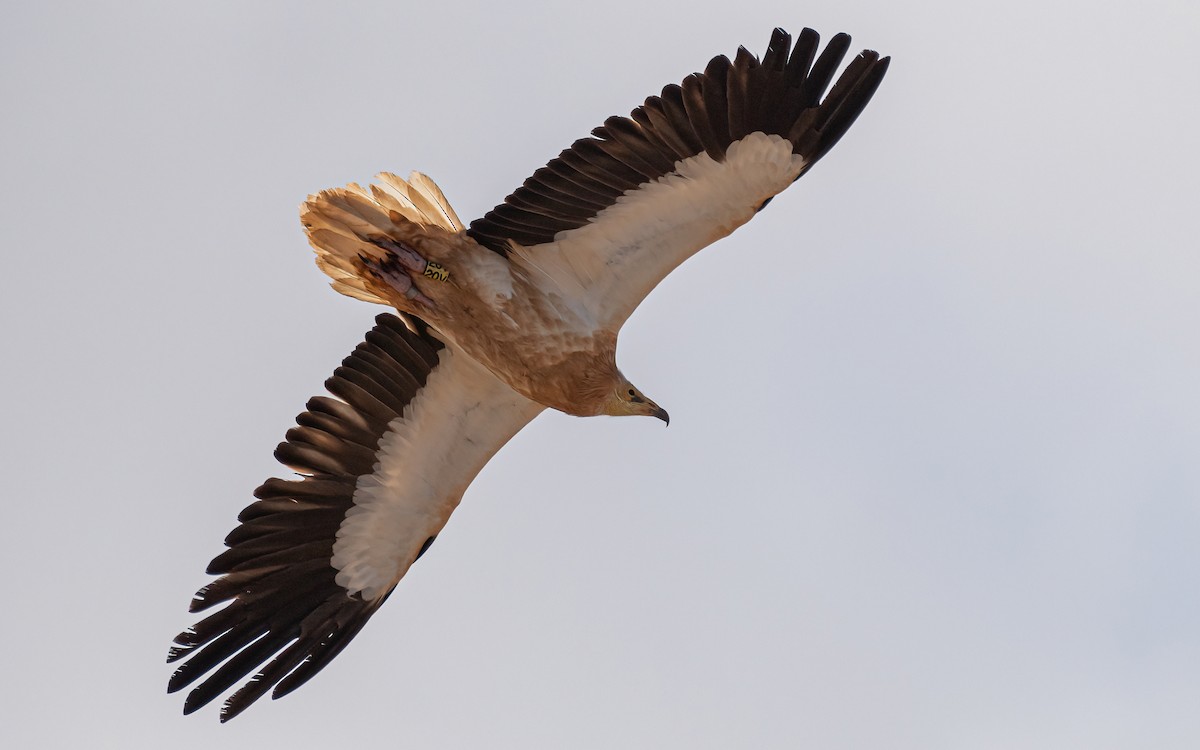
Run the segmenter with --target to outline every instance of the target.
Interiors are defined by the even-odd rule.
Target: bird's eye
[[[633,397],[636,395],[634,390],[633,389],[629,389],[628,391],[628,395],[631,397]]]

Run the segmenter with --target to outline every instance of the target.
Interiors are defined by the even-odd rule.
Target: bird
[[[268,692],[281,698],[312,678],[345,648],[439,535],[477,473],[505,443],[547,407],[576,416],[650,416],[669,423],[669,415],[616,367],[617,336],[630,314],[664,277],[693,254],[743,225],[830,150],[868,105],[891,60],[865,49],[831,82],[850,48],[850,36],[837,33],[821,50],[818,32],[805,28],[795,39],[776,27],[761,59],[740,46],[733,59],[718,54],[704,69],[648,98],[627,117],[613,116],[551,160],[483,217],[464,225],[434,181],[415,171],[407,180],[384,172],[367,188],[354,183],[308,196],[299,213],[318,265],[338,292],[389,308],[325,384],[328,394],[311,398],[274,454],[294,478],[269,478],[260,486],[206,572],[217,577],[193,596],[191,613],[223,605],[175,637],[167,662],[179,664],[169,679],[168,693],[190,687],[183,713],[190,714],[244,682],[223,703],[219,720],[228,722]]]

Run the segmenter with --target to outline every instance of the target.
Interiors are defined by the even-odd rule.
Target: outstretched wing
[[[256,500],[239,515],[240,524],[225,540],[230,549],[213,560],[207,572],[223,576],[197,593],[190,608],[196,612],[227,601],[226,606],[177,636],[167,661],[186,659],[169,680],[170,692],[204,679],[186,698],[185,714],[200,708],[255,671],[254,677],[226,701],[220,719],[228,721],[273,687],[276,699],[309,680],[348,644],[442,529],[467,487],[488,459],[544,408],[518,394],[470,358],[443,344],[415,320],[413,331],[394,315],[382,314],[373,329],[325,385],[336,398],[314,397],[276,452],[277,459],[303,475],[297,480],[270,479],[255,491]]]
[[[788,33],[776,28],[761,63],[742,47],[732,62],[722,55],[713,59],[702,74],[695,74],[649,98],[628,117],[611,117],[589,137],[575,142],[484,217],[472,223],[467,231],[475,240],[553,279],[557,285],[579,297],[600,325],[617,329],[649,292],[674,268],[702,248],[735,230],[821,158],[840,139],[866,105],[885,74],[889,60],[866,50],[848,65],[828,95],[822,98],[850,44],[849,35],[837,34],[817,57],[818,33],[804,28],[793,49]]]

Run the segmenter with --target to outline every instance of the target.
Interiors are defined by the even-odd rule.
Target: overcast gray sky
[[[546,748],[1196,748],[1200,743],[1200,336],[1198,5],[1187,2],[816,2],[800,3],[307,3],[19,3],[7,9],[0,34],[3,296],[3,465],[6,525],[0,744],[6,747],[219,748],[307,747]],[[761,54],[773,26],[840,32],[895,58],[888,78],[859,122],[824,161],[747,226],[679,269],[635,313],[622,337],[621,369],[673,414],[669,430],[655,421],[540,417],[487,466],[439,541],[354,643],[309,686],[219,727],[215,707],[183,718],[181,696],[166,696],[168,641],[192,621],[185,606],[253,488],[278,468],[271,449],[380,310],[329,291],[302,237],[296,211],[305,194],[388,170],[432,174],[466,220],[482,214],[572,140],[741,43]]]

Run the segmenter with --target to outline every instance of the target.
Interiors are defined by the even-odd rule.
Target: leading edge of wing
[[[169,681],[169,693],[201,681],[186,698],[184,713],[193,713],[253,673],[253,677],[225,701],[220,720],[233,718],[273,687],[275,699],[292,691],[316,674],[350,642],[441,530],[470,482],[490,457],[543,408],[511,390],[469,357],[450,349],[418,324],[416,333],[392,314],[381,314],[364,340],[325,384],[334,397],[313,397],[275,453],[278,459],[301,474],[297,480],[269,479],[254,492],[257,500],[239,514],[240,525],[226,538],[227,551],[213,560],[207,571],[222,577],[198,591],[190,609],[195,613],[223,602],[227,605],[177,636],[167,661],[183,661]]]

